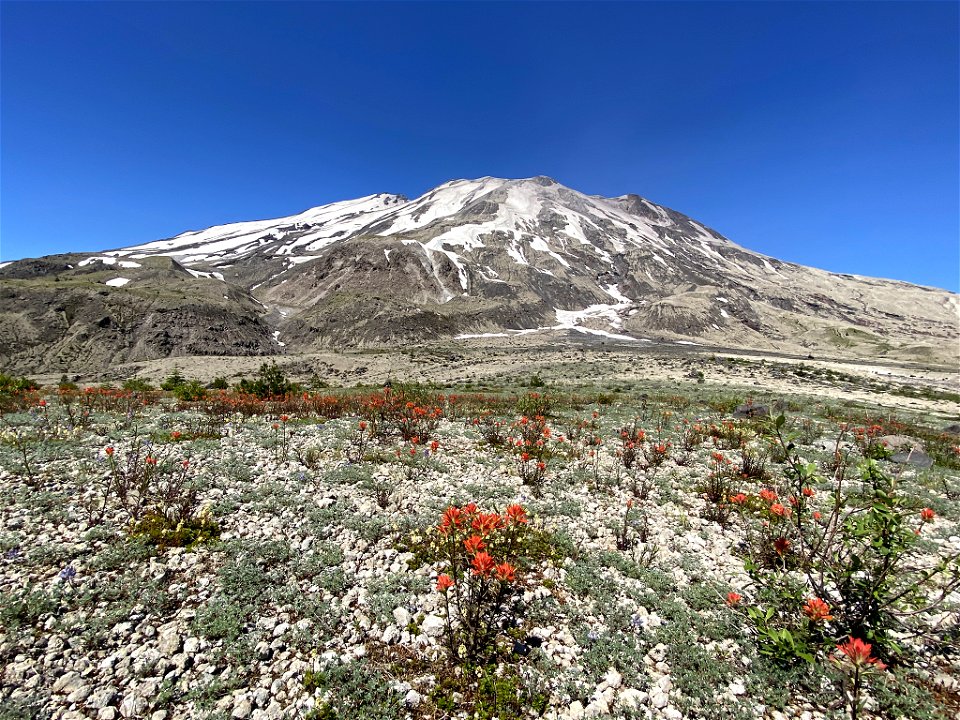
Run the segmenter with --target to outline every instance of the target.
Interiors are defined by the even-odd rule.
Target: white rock
[[[289,628],[291,624],[283,622],[279,624],[274,628],[272,633],[274,638],[278,638],[285,634]]]
[[[383,643],[387,644],[391,644],[397,639],[399,632],[396,626],[391,624],[386,627],[383,633],[381,638]]]
[[[615,689],[620,687],[622,683],[622,675],[614,668],[610,668],[604,676],[604,682],[606,682],[607,686]]]
[[[411,616],[409,611],[402,607],[398,607],[393,610],[393,615],[397,625],[401,628],[405,628],[411,623]]]
[[[181,643],[181,638],[179,634],[175,632],[169,631],[160,635],[158,642],[158,647],[161,653],[167,657],[171,657],[179,651]]]
[[[625,688],[620,694],[617,701],[625,708],[635,709],[643,705],[649,697],[647,693],[634,688]]]
[[[52,690],[55,693],[72,693],[85,685],[81,678],[79,673],[75,672],[68,672],[58,678],[54,684]]]
[[[431,637],[435,637],[443,633],[446,625],[444,619],[436,615],[428,614],[426,616],[421,624],[421,632],[426,635]]]
[[[251,703],[245,696],[237,703],[234,706],[231,716],[236,719],[241,720],[249,717],[252,711]]]

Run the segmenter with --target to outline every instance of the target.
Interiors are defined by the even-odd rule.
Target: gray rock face
[[[958,295],[899,282],[828,273],[752,253],[690,218],[635,195],[606,198],[583,195],[542,176],[525,180],[486,178],[448,182],[413,200],[384,194],[321,206],[287,218],[218,226],[98,255],[65,255],[16,262],[0,269],[0,362],[7,367],[58,371],[115,362],[192,354],[222,355],[281,354],[325,346],[401,344],[469,334],[527,332],[594,334],[623,341],[646,339],[845,355],[956,360]]]
[[[928,468],[933,466],[934,460],[922,450],[908,450],[910,451],[896,453],[889,459],[895,463],[909,465],[920,468]]]

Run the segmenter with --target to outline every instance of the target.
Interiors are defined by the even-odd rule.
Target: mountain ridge
[[[572,333],[621,342],[667,342],[885,357],[954,363],[956,355],[958,295],[901,281],[835,273],[786,262],[746,249],[697,220],[631,193],[611,198],[583,194],[544,176],[514,180],[490,177],[450,181],[412,199],[385,192],[314,207],[288,217],[225,224],[90,255],[49,256],[42,272],[23,260],[0,269],[0,283],[35,281],[31,291],[37,293],[43,278],[76,286],[88,281],[121,304],[124,298],[141,305],[159,279],[157,266],[147,273],[141,267],[166,257],[171,280],[158,297],[178,288],[181,305],[204,307],[199,316],[224,313],[237,347],[212,343],[214,353],[286,353],[332,346],[362,346],[535,333]],[[41,313],[26,321],[20,313],[21,340],[52,335],[41,328]],[[24,353],[0,332],[0,361],[13,362]],[[233,296],[242,297],[243,332],[229,318]],[[133,342],[144,354],[179,351],[140,339]],[[130,338],[112,338],[112,359],[122,358]],[[0,318],[6,322],[11,312],[10,292],[0,294]],[[68,325],[56,344],[75,334]],[[42,294],[35,299],[48,305],[57,301]],[[198,335],[190,343],[194,350],[204,344]]]

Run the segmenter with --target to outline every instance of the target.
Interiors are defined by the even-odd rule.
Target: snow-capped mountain
[[[118,275],[96,280],[120,297],[148,289],[160,265],[190,286],[184,292],[220,296],[243,307],[245,322],[232,330],[241,346],[219,349],[220,353],[296,351],[324,345],[359,345],[539,333],[548,338],[571,332],[624,342],[671,342],[862,355],[882,353],[895,357],[951,358],[956,355],[958,295],[895,281],[834,274],[781,261],[746,250],[697,221],[632,194],[609,198],[585,195],[544,177],[516,180],[488,178],[450,181],[415,199],[382,194],[320,206],[286,218],[223,225],[81,258],[60,257],[71,273]],[[28,268],[22,261],[0,271],[0,278],[22,276]]]

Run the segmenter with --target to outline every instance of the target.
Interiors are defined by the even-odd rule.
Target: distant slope
[[[83,361],[82,339],[100,337],[104,298],[137,317],[119,329],[108,323],[111,360],[186,352],[256,354],[279,351],[294,352],[322,346],[395,344],[474,335],[581,333],[627,342],[680,342],[822,354],[957,363],[959,296],[948,292],[895,281],[836,274],[781,261],[744,249],[697,221],[635,195],[607,198],[584,195],[544,177],[516,180],[487,178],[447,182],[415,199],[383,194],[317,207],[287,218],[228,224],[104,253],[100,256],[143,266],[124,271],[131,281],[119,287],[105,285],[115,268],[85,262],[86,256],[58,256],[31,267],[25,260],[0,269],[0,317],[7,327],[0,335],[0,360],[17,365],[23,358],[58,366]],[[82,314],[55,333],[49,311],[24,311],[17,299],[30,287],[40,305],[57,305],[53,283],[68,283],[75,294],[83,284],[98,312]],[[70,347],[50,356],[31,348],[41,340]],[[176,303],[192,308],[184,316],[170,315]],[[209,318],[220,317],[216,334]]]

